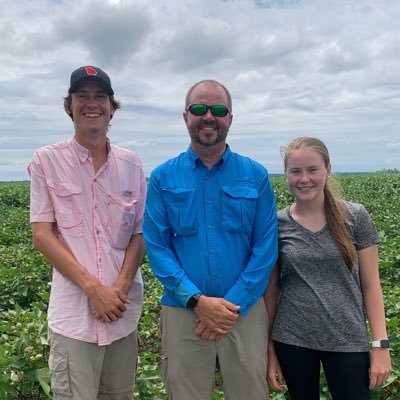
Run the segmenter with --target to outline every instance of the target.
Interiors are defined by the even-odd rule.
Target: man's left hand
[[[217,340],[218,340],[224,336],[224,334],[220,334],[216,332],[213,331],[209,328],[201,321],[199,321],[197,326],[195,330],[195,334],[203,339],[212,341]]]

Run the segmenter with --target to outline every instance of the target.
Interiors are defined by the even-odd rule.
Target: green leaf
[[[50,385],[50,380],[49,369],[47,368],[41,368],[36,371],[36,375],[41,387],[46,395],[50,398],[51,398],[50,394],[51,390]]]

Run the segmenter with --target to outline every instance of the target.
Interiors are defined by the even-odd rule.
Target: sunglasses
[[[223,105],[213,105],[209,106],[205,104],[191,104],[186,110],[186,111],[190,111],[190,113],[196,116],[202,116],[206,114],[208,110],[210,110],[212,115],[216,117],[224,117],[228,114],[230,113],[230,112],[229,108]]]

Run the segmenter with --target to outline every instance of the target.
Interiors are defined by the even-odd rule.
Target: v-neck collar
[[[289,206],[287,210],[289,218],[292,223],[296,225],[301,229],[310,235],[315,236],[317,236],[323,233],[328,227],[326,223],[321,229],[317,231],[313,231],[307,228],[298,222],[293,218],[291,208],[292,210],[292,206],[293,205]]]

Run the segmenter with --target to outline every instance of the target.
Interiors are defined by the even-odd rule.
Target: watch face
[[[384,348],[389,348],[389,340],[381,340],[380,342],[381,346],[379,347]]]
[[[198,301],[196,297],[195,296],[191,296],[193,297],[190,297],[187,303],[187,308],[192,309],[197,305]]]

